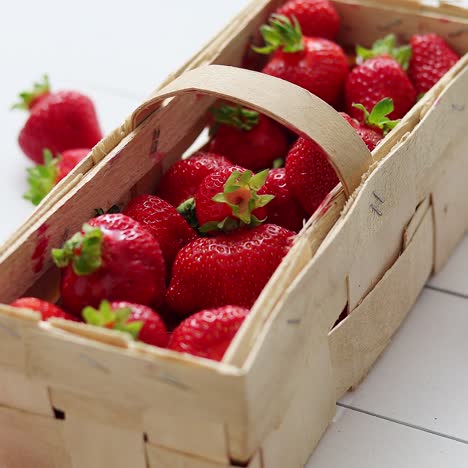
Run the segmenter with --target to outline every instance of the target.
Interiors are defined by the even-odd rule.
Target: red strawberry
[[[37,312],[41,313],[41,318],[45,321],[53,317],[60,318],[68,320],[77,321],[76,317],[69,314],[57,306],[49,302],[33,297],[23,297],[11,303],[11,306],[24,309],[28,309]]]
[[[27,169],[27,179],[30,189],[24,196],[25,200],[30,200],[34,205],[38,205],[59,181],[63,179],[75,166],[89,154],[90,149],[77,149],[67,150],[60,154],[55,159],[50,151],[46,149],[44,152],[44,164]]]
[[[178,161],[169,168],[162,178],[158,190],[158,195],[165,200],[177,207],[188,199],[194,197],[199,186],[205,177],[212,173],[228,167],[232,166],[228,159],[217,154],[204,152],[198,152],[187,159]]]
[[[37,163],[43,163],[43,149],[47,148],[54,154],[73,148],[91,148],[101,140],[102,136],[94,105],[90,98],[76,91],[64,91],[50,92],[49,82],[45,75],[43,83],[35,83],[33,92],[20,93],[21,102],[13,107],[30,110],[28,119],[19,136],[19,145],[27,156]]]
[[[443,38],[436,34],[432,34],[417,35],[411,36],[410,43],[412,50],[412,55],[409,66],[408,74],[416,90],[419,95],[426,92],[439,81],[439,80],[459,59],[458,54],[450,48]]]
[[[137,221],[151,233],[159,243],[168,271],[170,271],[174,259],[179,250],[197,237],[196,232],[190,227],[186,221],[171,204],[160,198],[152,195],[141,195],[131,201],[123,213]]]
[[[344,86],[349,70],[348,60],[340,46],[326,39],[303,36],[298,22],[293,23],[287,18],[280,15],[273,15],[269,26],[262,26],[261,31],[267,46],[254,49],[260,53],[269,53],[274,52],[269,61],[262,72],[289,81],[308,90],[325,101],[334,106],[338,104],[342,96]]]
[[[187,316],[196,311],[208,308],[218,307],[228,304],[237,304],[243,307],[251,307],[291,246],[294,233],[277,225],[266,224],[250,229],[240,230],[214,237],[199,238],[186,246],[179,252],[174,263],[172,277],[167,296],[168,305],[174,312],[182,316]]]
[[[254,171],[272,167],[275,159],[284,158],[288,149],[287,131],[279,124],[273,120],[254,111],[239,106],[235,107],[225,105],[213,110],[215,125],[211,128],[214,135],[209,147],[210,151],[225,155],[233,163]]]
[[[331,190],[338,184],[339,180],[334,169],[328,161],[326,154],[319,145],[312,140],[300,136],[297,141],[290,150],[286,162],[286,179],[289,189],[305,210],[309,215],[313,214]]]
[[[264,184],[268,174],[268,169],[255,175],[239,166],[234,166],[211,174],[203,180],[195,196],[196,215],[201,228],[201,232],[207,232],[219,230],[230,231],[244,225],[254,226],[259,224],[266,216],[266,210],[265,206],[273,197],[269,195],[258,195],[259,191]]]
[[[266,207],[267,213],[267,222],[276,224],[292,231],[298,232],[303,226],[303,221],[308,218],[308,215],[294,197],[290,191],[286,179],[286,168],[279,168],[270,170],[264,186],[259,191],[260,194],[269,194],[275,197]]]
[[[327,38],[325,39],[334,40],[339,32],[340,24],[340,18],[333,4],[328,0],[289,0],[277,10],[277,13],[285,16],[292,20],[296,18],[300,25],[303,32],[306,36]]]
[[[147,306],[123,301],[110,303],[104,299],[98,309],[89,306],[84,308],[82,314],[86,323],[129,333],[135,339],[151,345],[166,348],[169,339],[169,335],[161,318],[154,310]]]
[[[61,284],[61,293],[64,306],[78,316],[86,305],[97,307],[102,300],[123,300],[139,304],[160,306],[163,302],[165,294],[165,265],[158,241],[138,222],[122,214],[105,214],[92,219],[82,227],[82,231],[76,234],[64,244],[63,249],[53,249],[52,254],[56,265],[64,269]]]
[[[191,354],[197,356],[218,361],[222,359],[233,338],[242,324],[250,310],[236,306],[227,305],[215,309],[205,310],[199,312],[184,320],[173,332],[168,347],[172,350]]]
[[[364,114],[364,122],[360,122],[345,113],[340,113],[350,125],[354,128],[361,138],[366,144],[369,150],[373,151],[380,141],[382,140],[383,136],[393,129],[398,124],[400,120],[391,120],[386,116],[392,113],[394,108],[392,99],[385,98],[376,104],[370,113],[362,104],[354,104],[353,107],[360,109]]]
[[[352,106],[357,103],[361,104],[367,109],[371,109],[380,101],[385,98],[393,99],[394,109],[389,116],[392,120],[402,118],[416,102],[416,93],[404,70],[407,68],[411,50],[408,46],[396,47],[396,36],[390,35],[374,44],[372,49],[357,48],[357,53],[359,60],[362,64],[357,66],[348,76],[345,89],[346,111],[353,118],[363,121],[364,115],[360,109]]]

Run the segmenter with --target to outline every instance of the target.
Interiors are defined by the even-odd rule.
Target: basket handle
[[[371,153],[355,131],[332,107],[316,96],[300,87],[283,80],[261,73],[235,67],[218,65],[208,65],[184,73],[162,89],[158,90],[131,115],[130,122],[132,129],[136,128],[139,124],[160,107],[163,101],[168,98],[189,93],[200,93],[244,105],[270,117],[299,134],[305,135],[316,141],[325,151],[341,182],[348,198],[360,184],[362,176],[368,169],[372,161]]]

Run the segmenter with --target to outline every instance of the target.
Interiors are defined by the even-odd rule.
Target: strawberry
[[[259,191],[259,194],[269,194],[275,197],[266,205],[267,217],[268,222],[281,226],[291,231],[298,232],[303,226],[303,220],[309,217],[291,193],[286,178],[286,168],[277,168],[269,171],[268,176],[264,185]]]
[[[371,109],[380,101],[385,98],[393,99],[394,110],[389,114],[389,118],[394,119],[402,118],[416,102],[416,93],[404,70],[407,68],[412,49],[408,47],[396,47],[396,39],[394,35],[390,35],[385,38],[376,42],[371,50],[358,46],[357,50],[358,60],[360,64],[350,73],[346,82],[345,92],[346,112],[352,117],[363,122],[364,116],[362,110],[352,105],[360,102],[366,109]]]
[[[329,0],[289,0],[277,10],[278,14],[286,16],[292,21],[295,17],[300,25],[304,34],[311,37],[319,37],[331,40],[334,40],[338,34],[340,26],[340,19],[335,7]]]
[[[205,152],[198,152],[187,159],[178,161],[169,168],[162,178],[158,188],[158,195],[163,199],[167,201],[174,206],[177,207],[188,199],[193,198],[200,184],[207,175],[225,168],[232,166],[229,160],[224,157],[217,154]]]
[[[54,154],[74,148],[91,148],[101,140],[102,136],[94,105],[90,98],[76,91],[63,91],[51,92],[47,76],[44,76],[44,82],[34,84],[33,91],[20,94],[21,102],[13,107],[31,111],[29,116],[19,135],[19,144],[26,155],[36,163],[44,164],[43,149],[47,148]]]
[[[268,194],[258,195],[259,191],[264,184],[268,174],[268,169],[255,175],[239,166],[233,166],[208,175],[201,184],[195,196],[195,209],[201,232],[207,232],[219,230],[228,231],[244,226],[255,226],[261,223],[266,217],[265,205],[274,198]]]
[[[318,144],[314,141],[304,137],[299,137],[291,149],[286,160],[286,179],[288,188],[308,214],[312,215],[330,191],[338,184],[339,180],[334,169],[329,162],[326,154]]]
[[[410,38],[410,45],[412,49],[412,55],[409,66],[408,74],[419,96],[426,92],[439,81],[439,80],[459,59],[458,54],[450,48],[443,38],[436,34],[432,34],[415,35]]]
[[[30,200],[33,204],[37,206],[60,180],[61,180],[82,160],[89,154],[90,149],[74,149],[65,151],[54,158],[51,152],[47,148],[44,151],[44,164],[40,164],[27,169],[27,179],[30,189],[24,196],[25,200]]]
[[[168,289],[167,302],[172,311],[183,317],[202,309],[218,307],[228,304],[236,304],[243,307],[251,307],[291,246],[294,232],[273,224],[265,224],[254,228],[240,230],[227,234],[221,234],[215,237],[200,238],[185,246],[178,254],[174,263],[172,279]]]
[[[227,305],[215,309],[203,310],[191,316],[183,321],[172,333],[168,348],[172,350],[191,354],[197,356],[217,361],[221,361],[233,338],[242,324],[249,311],[248,309],[237,306]]]
[[[150,195],[141,195],[131,201],[124,212],[124,214],[139,222],[145,228],[150,232],[159,243],[165,262],[166,267],[169,272],[175,257],[179,250],[197,237],[196,232],[190,227],[186,221],[171,204],[156,196]]]
[[[88,306],[83,309],[82,315],[86,323],[93,325],[121,331],[129,333],[133,339],[141,341],[148,344],[160,347],[166,347],[169,339],[169,336],[163,321],[155,311],[146,305],[136,304],[124,301],[110,302],[103,300],[98,309]]]
[[[386,134],[394,128],[398,124],[400,120],[391,120],[386,116],[392,113],[394,108],[392,99],[385,98],[376,104],[370,113],[368,111],[362,104],[353,104],[353,107],[360,109],[364,114],[364,121],[360,122],[345,113],[340,113],[350,125],[354,128],[361,138],[366,144],[369,150],[373,151],[378,144]]]
[[[209,150],[216,153],[225,155],[233,163],[254,171],[272,167],[275,159],[284,158],[288,149],[287,133],[283,127],[273,120],[254,111],[239,106],[235,107],[224,105],[212,111],[216,122],[212,128],[213,137],[210,143]]]
[[[94,218],[84,224],[82,230],[66,241],[62,249],[53,249],[52,253],[53,259],[57,266],[64,268],[61,283],[61,294],[63,303],[67,310],[79,315],[86,305],[97,307],[103,299],[122,300],[140,304],[158,306],[162,304],[165,296],[165,265],[158,241],[138,222],[122,214],[105,214]]]
[[[295,19],[292,23],[287,17],[273,14],[269,25],[262,26],[261,30],[266,46],[262,48],[254,48],[257,52],[267,54],[274,52],[269,61],[262,71],[267,74],[289,81],[308,90],[331,105],[336,106],[339,102],[342,96],[344,86],[349,70],[348,60],[340,46],[326,39],[303,36],[299,24]]]
[[[12,302],[10,306],[24,309],[28,309],[40,313],[42,320],[46,321],[50,318],[60,318],[68,320],[77,321],[77,318],[70,314],[66,312],[57,306],[49,302],[33,297],[24,297]]]

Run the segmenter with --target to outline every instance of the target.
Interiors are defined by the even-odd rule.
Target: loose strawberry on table
[[[90,149],[74,149],[66,150],[54,157],[48,149],[45,149],[43,153],[44,164],[40,164],[27,169],[27,179],[29,186],[29,191],[25,193],[24,198],[30,201],[35,205],[39,204],[58,182],[59,182],[80,162],[89,154]]]
[[[33,297],[22,297],[11,303],[11,306],[24,309],[28,309],[40,313],[42,320],[47,320],[50,318],[60,318],[73,321],[77,321],[76,317],[66,312],[56,305],[46,301]]]
[[[65,308],[79,316],[84,307],[89,306],[97,307],[103,299],[114,301],[123,300],[139,304],[159,306],[164,302],[165,290],[165,268],[163,256],[158,241],[138,222],[122,214],[105,214],[92,219],[84,225],[82,231],[76,234],[64,244],[63,249],[54,249],[52,253],[55,264],[63,269],[61,284],[61,296]]]
[[[199,310],[231,304],[236,304],[240,306],[250,308],[290,248],[295,233],[279,226],[271,224],[265,224],[255,228],[238,230],[231,233],[197,239],[186,246],[179,252],[173,266],[173,273],[167,296],[168,307],[181,316],[187,316]]]
[[[253,49],[260,53],[272,54],[269,61],[262,71],[267,74],[289,81],[308,90],[333,106],[337,106],[342,97],[344,86],[349,70],[347,57],[340,46],[326,39],[303,36],[300,25],[296,20],[290,21],[287,17],[279,15],[272,15],[269,25],[262,26],[261,31],[266,44],[265,47]]]
[[[43,151],[46,147],[54,154],[67,150],[77,148],[91,148],[101,140],[102,136],[94,105],[90,98],[76,91],[61,91],[51,92],[48,79],[45,75],[42,83],[34,83],[34,90],[19,94],[21,101],[13,107],[29,111],[29,116],[19,135],[18,141],[20,146],[26,155],[36,163],[44,164]]]
[[[188,353],[197,356],[218,361],[222,359],[229,345],[248,314],[250,310],[237,306],[227,305],[219,308],[200,311],[186,319],[176,328],[172,334],[168,347],[173,350]]]
[[[86,323],[93,325],[121,331],[128,333],[136,340],[152,345],[160,347],[166,347],[169,339],[169,335],[164,323],[156,311],[145,305],[122,301],[117,301],[111,302],[103,300],[98,309],[88,306],[83,309],[82,315]]]
[[[287,131],[279,124],[273,120],[254,111],[238,106],[224,105],[212,110],[215,122],[211,129],[213,136],[209,146],[210,151],[226,156],[232,163],[255,171],[272,167],[275,160],[285,157],[288,149],[288,138]]]

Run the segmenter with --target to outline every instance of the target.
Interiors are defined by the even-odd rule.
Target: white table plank
[[[341,401],[347,405],[395,420],[468,441],[468,407],[465,402],[468,391],[468,375],[466,361],[468,354],[468,300],[447,294],[426,289],[403,326],[396,335],[386,351],[360,387],[354,392],[348,393]]]
[[[468,445],[445,438],[440,437],[418,430],[354,411],[340,408],[334,422],[330,427],[316,450],[307,464],[307,468],[420,468],[440,468],[444,467],[457,468],[463,468],[467,467],[468,451]]]

